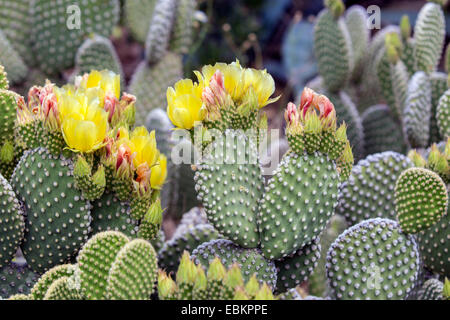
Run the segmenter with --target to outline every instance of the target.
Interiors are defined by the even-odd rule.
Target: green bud
[[[176,280],[177,284],[186,283],[190,284],[194,284],[196,280],[197,273],[197,269],[194,263],[190,258],[189,252],[185,251],[184,252],[180,261],[179,267],[176,276]]]
[[[255,296],[255,300],[275,300],[275,298],[272,291],[269,286],[265,283],[264,283],[260,289],[256,294]]]
[[[443,291],[443,295],[444,299],[449,300],[450,300],[450,282],[446,276],[444,283]]]
[[[161,225],[162,221],[162,214],[163,210],[161,206],[161,202],[159,198],[154,202],[153,202],[145,215],[144,220],[155,225]]]
[[[343,122],[337,130],[336,133],[336,140],[339,141],[343,142],[347,141],[347,131],[346,133],[347,127],[345,122]]]
[[[197,273],[195,282],[194,287],[195,290],[205,290],[207,286],[207,279],[204,271],[201,265],[198,265],[197,268]]]
[[[316,112],[307,112],[305,116],[305,123],[304,128],[305,132],[316,133],[320,133],[322,129],[322,122],[321,122],[319,117]]]
[[[213,280],[222,281],[225,279],[226,275],[226,270],[222,263],[218,257],[217,257],[210,263],[207,275],[207,279],[209,280]]]
[[[325,0],[324,3],[324,4],[332,13],[335,18],[338,18],[342,16],[345,11],[345,6],[342,0]]]
[[[0,153],[0,162],[6,163],[10,163],[11,162],[14,160],[14,147],[10,141],[6,141],[1,148]]]
[[[411,35],[411,26],[410,22],[409,17],[408,15],[403,15],[401,19],[400,26],[402,38],[405,40],[409,39]]]
[[[408,154],[408,158],[413,162],[416,167],[419,167],[423,168],[427,165],[427,161],[415,150],[411,150]]]
[[[158,294],[160,299],[165,300],[163,299],[173,298],[177,290],[177,288],[176,284],[164,271],[160,270],[159,272],[158,279]]]
[[[105,188],[106,187],[106,183],[105,170],[103,166],[101,164],[95,173],[92,178],[92,182],[97,186],[101,188]]]
[[[74,165],[74,176],[79,177],[90,177],[92,168],[91,167],[86,160],[82,155],[79,155]]]
[[[239,286],[243,286],[245,284],[244,283],[240,267],[237,263],[234,263],[228,271],[226,275],[225,282],[226,285],[231,288],[235,288]]]
[[[247,283],[245,287],[245,290],[250,297],[254,297],[259,290],[259,283],[256,277],[256,274],[253,274],[253,275]]]

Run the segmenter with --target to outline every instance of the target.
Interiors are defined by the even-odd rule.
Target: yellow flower
[[[161,189],[161,188],[164,183],[167,176],[167,159],[164,154],[160,154],[158,161],[158,163],[151,168],[151,176],[150,180],[151,186],[154,189]]]
[[[208,87],[210,80],[216,71],[218,70],[222,72],[224,76],[224,86],[226,90],[231,96],[235,101],[240,99],[244,93],[240,89],[243,83],[243,69],[239,63],[239,60],[230,64],[221,63],[217,63],[213,66],[211,65],[207,65],[203,67],[201,73],[197,71],[194,71],[198,79],[201,88]]]
[[[147,164],[151,168],[155,164],[158,159],[159,155],[159,151],[156,145],[155,130],[149,133],[145,127],[141,126],[134,129],[130,137],[128,146],[130,147],[131,151],[134,155],[133,162],[135,168],[137,168],[142,164]]]
[[[108,115],[103,109],[96,107],[88,107],[84,109],[80,108],[66,116],[62,123],[62,132],[66,143],[71,150],[87,153],[94,151],[102,147],[103,146],[103,142],[106,136],[108,127]]]
[[[107,92],[113,93],[118,100],[120,96],[120,76],[111,71],[107,70],[99,71],[93,70],[86,76],[82,78],[79,87],[82,89],[87,90],[92,89],[101,90],[101,94],[97,90],[97,96],[99,96],[102,104],[104,99],[103,99]]]
[[[243,94],[252,87],[253,89],[258,101],[258,107],[261,108],[269,104],[278,100],[278,97],[273,99],[269,99],[275,90],[275,84],[273,79],[271,75],[265,70],[258,70],[251,68],[249,68],[244,70],[244,84],[242,88]]]
[[[196,121],[201,121],[205,119],[206,113],[206,109],[202,107],[203,103],[201,98],[202,88],[196,82],[195,84],[189,79],[179,80],[175,85],[175,88],[169,87],[167,91],[167,113],[170,119],[175,126],[182,129],[191,129]]]

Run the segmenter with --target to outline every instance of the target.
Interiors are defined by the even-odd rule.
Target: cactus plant
[[[444,300],[443,294],[444,284],[440,281],[436,279],[428,279],[423,285],[420,291],[419,298],[419,300]]]
[[[12,295],[17,294],[29,294],[31,289],[34,284],[38,279],[38,275],[31,270],[26,264],[17,262],[11,262],[11,263],[0,268],[0,297],[7,298]]]

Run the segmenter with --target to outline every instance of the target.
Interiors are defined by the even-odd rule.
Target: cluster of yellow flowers
[[[194,82],[189,79],[184,79],[177,82],[174,87],[169,87],[167,91],[167,113],[171,121],[177,128],[191,130],[194,126],[195,122],[207,120],[212,121],[218,120],[221,115],[221,111],[226,108],[233,108],[238,111],[247,112],[254,110],[258,110],[271,103],[279,98],[269,99],[275,90],[274,79],[264,70],[258,70],[250,68],[243,68],[237,61],[230,64],[220,63],[213,65],[207,65],[202,68],[201,72],[195,71],[198,82]]]

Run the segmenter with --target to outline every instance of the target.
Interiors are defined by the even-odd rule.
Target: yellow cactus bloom
[[[165,155],[164,154],[160,154],[157,164],[152,167],[151,170],[151,179],[150,177],[151,188],[156,189],[161,189],[161,188],[164,183],[167,176],[167,159]]]
[[[93,88],[99,98],[103,104],[104,96],[109,92],[113,93],[118,100],[120,96],[120,76],[111,71],[107,70],[100,71],[94,70],[82,78],[79,84],[79,88],[88,91]]]
[[[279,98],[269,99],[275,90],[275,83],[271,75],[265,70],[258,70],[251,68],[244,70],[244,84],[242,89],[244,93],[252,87],[256,95],[258,102],[258,107],[261,108],[265,106],[270,103],[275,102]]]
[[[157,162],[159,155],[159,151],[156,144],[155,131],[149,133],[145,127],[141,126],[134,129],[135,130],[131,133],[128,145],[134,155],[133,162],[135,168],[137,168],[142,164],[147,164],[150,168]]]
[[[103,146],[103,142],[106,136],[108,128],[108,115],[103,109],[96,107],[87,107],[89,108],[75,110],[64,118],[62,125],[62,131],[64,139],[69,148],[75,151],[86,153],[88,153],[96,150]]]
[[[168,104],[167,109],[167,114],[174,125],[179,128],[189,130],[193,127],[195,122],[204,120],[206,116],[206,109],[203,107],[203,103],[201,98],[202,88],[196,82],[195,84],[189,79],[185,79],[177,82],[174,87],[169,87],[167,91],[167,100]]]

